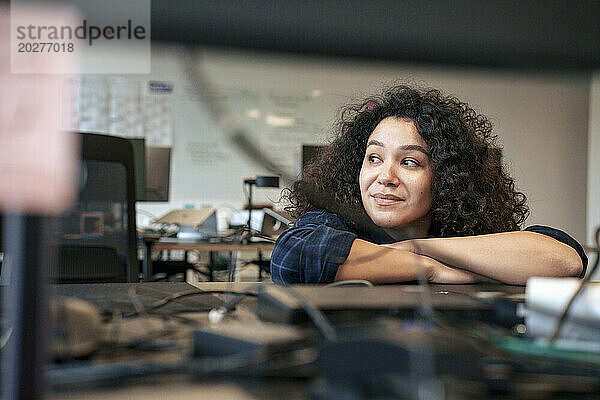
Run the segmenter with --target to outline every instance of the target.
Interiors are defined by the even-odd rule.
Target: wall
[[[211,49],[193,53],[180,47],[163,47],[153,44],[152,71],[150,78],[174,82],[172,101],[174,131],[171,188],[171,202],[167,204],[141,203],[139,209],[155,214],[190,203],[200,206],[239,207],[245,200],[242,184],[243,176],[268,173],[267,168],[248,158],[244,151],[233,145],[221,122],[210,109],[218,104],[221,113],[225,107],[226,123],[230,126],[241,127],[264,150],[279,149],[287,154],[282,159],[290,173],[298,173],[300,143],[323,141],[339,107],[350,99],[357,99],[375,92],[388,82],[400,80],[440,88],[446,92],[454,94],[491,118],[504,150],[504,158],[520,189],[528,195],[532,213],[526,225],[540,223],[563,228],[581,242],[586,242],[586,219],[587,151],[589,100],[589,75],[558,75],[529,72],[449,68],[288,56]],[[261,118],[273,107],[276,112],[305,113],[300,129],[276,129],[267,125],[260,119],[249,119],[244,108],[249,105],[263,106]],[[208,93],[191,79],[190,67],[197,68],[210,84],[213,95],[208,103],[198,93]],[[256,201],[277,200],[278,190],[256,190]],[[285,110],[285,101],[296,102],[294,111]],[[321,91],[317,101],[309,98],[316,90]],[[236,103],[236,94],[246,100]]]

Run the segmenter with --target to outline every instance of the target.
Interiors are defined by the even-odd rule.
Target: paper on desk
[[[527,312],[525,317],[528,335],[535,337],[547,338],[552,334],[561,315],[571,297],[578,287],[581,281],[576,278],[536,278],[528,279],[526,291],[526,304]],[[577,341],[583,341],[600,344],[600,282],[589,282],[572,305],[560,333],[559,338]]]

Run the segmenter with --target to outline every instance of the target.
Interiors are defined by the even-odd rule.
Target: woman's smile
[[[404,201],[404,199],[392,194],[376,193],[371,196],[374,200],[377,205],[384,206],[389,206],[398,204]]]

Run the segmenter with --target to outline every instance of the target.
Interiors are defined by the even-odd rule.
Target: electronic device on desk
[[[288,228],[292,221],[268,208],[263,208],[263,216],[261,228],[261,234],[266,236],[273,237],[277,237],[284,231]]]
[[[242,233],[242,242],[250,242],[254,236],[252,219],[253,201],[253,187],[262,188],[279,188],[279,176],[254,176],[252,177],[248,177],[244,179],[244,184],[246,185],[248,205],[248,217],[245,229]]]
[[[253,233],[257,234],[256,239],[272,239],[278,237],[284,230],[288,229],[292,221],[287,217],[266,207],[259,210],[253,210],[252,228]],[[247,220],[248,210],[239,210],[231,215],[230,227],[239,230],[247,229]]]
[[[528,280],[526,306],[524,310],[528,337],[536,339],[547,339],[552,341],[555,348],[600,352],[600,300],[600,285],[596,282],[590,282],[583,288],[579,288],[584,283],[578,278],[559,278],[535,277]]]
[[[216,209],[208,208],[200,208],[198,209],[181,209],[173,210],[156,220],[155,223],[162,224],[174,224],[179,226],[179,231],[175,240],[184,241],[198,241],[207,240],[218,236],[217,227]]]
[[[315,346],[316,354],[315,367],[320,378],[311,388],[311,399],[350,398],[354,399],[423,398],[420,394],[427,392],[426,398],[553,398],[560,393],[573,393],[589,399],[600,391],[599,358],[589,353],[558,353],[556,349],[541,351],[528,340],[522,338],[517,330],[502,329],[498,324],[498,311],[493,304],[514,297],[513,286],[501,297],[503,286],[481,288],[477,285],[432,285],[427,296],[420,292],[425,288],[417,286],[340,287],[304,286],[285,287],[264,284],[258,294],[257,311],[261,319],[273,322],[299,324],[310,321],[323,337]]]
[[[402,318],[413,318],[423,307],[424,298],[420,287],[416,285],[395,285],[372,287],[326,287],[313,285],[288,287],[273,285],[264,285],[258,293],[257,306],[257,313],[263,320],[279,323],[301,324],[310,320],[302,299],[331,318],[337,320],[355,320],[383,315],[391,315]],[[471,295],[455,292],[450,292],[446,290],[433,290],[430,296],[430,307],[444,314],[445,317],[454,320],[472,320],[495,321],[497,312],[493,304],[474,299]]]

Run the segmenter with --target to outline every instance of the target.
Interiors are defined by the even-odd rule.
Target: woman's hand
[[[353,243],[349,256],[339,268],[335,280],[365,279],[375,283],[394,283],[417,280],[423,275],[427,281],[434,283],[462,284],[473,283],[479,281],[479,276],[460,269],[453,268],[429,256],[416,254],[415,250],[417,246],[413,247],[411,241],[400,242],[388,245],[377,245],[357,238]]]
[[[399,250],[406,251],[414,254],[417,260],[421,260],[421,267],[425,273],[428,281],[432,283],[447,284],[467,284],[479,282],[490,282],[501,283],[494,279],[480,275],[461,269],[449,265],[435,259],[425,254],[425,249],[422,249],[417,240],[405,240],[403,241],[382,245],[380,246]]]
[[[432,283],[447,284],[467,284],[479,282],[481,280],[475,275],[466,271],[450,267],[438,261],[426,256],[419,256],[419,258],[423,259],[427,265],[424,269],[426,273],[427,280]]]
[[[414,241],[410,240],[406,240],[402,241],[389,244],[383,244],[379,246],[386,247],[401,250],[407,251],[415,254],[419,254],[417,247]]]
[[[422,261],[423,269],[428,281],[432,283],[449,284],[466,284],[478,282],[486,279],[469,272],[449,266],[430,257],[421,255],[418,244],[413,240],[404,240],[406,241],[397,242],[390,244],[385,244],[381,246],[400,250],[407,251],[418,256],[418,259]]]

